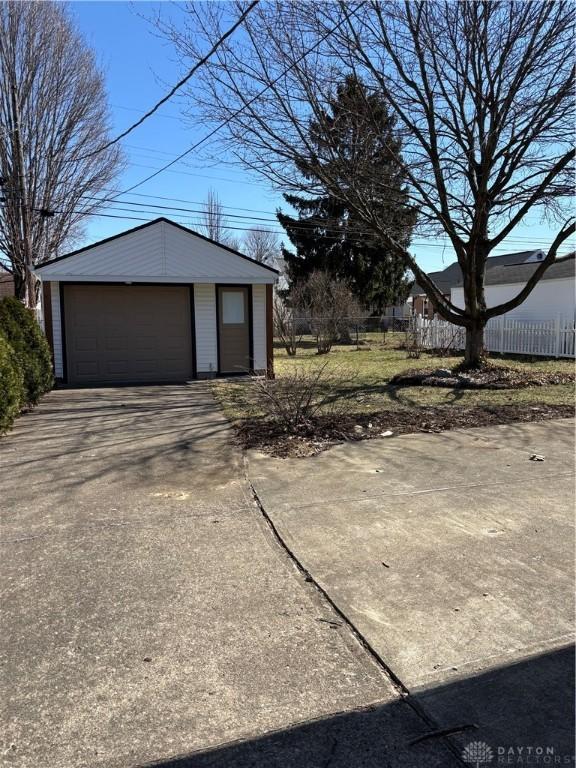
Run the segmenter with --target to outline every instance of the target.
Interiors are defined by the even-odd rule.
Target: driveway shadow
[[[98,390],[61,390],[50,393],[36,409],[18,420],[13,431],[3,438],[0,455],[0,493],[5,501],[5,511],[11,523],[19,520],[18,510],[46,507],[51,509],[70,504],[89,493],[100,498],[133,489],[144,489],[165,481],[210,487],[239,476],[240,454],[233,442],[230,428],[208,387],[202,381],[188,386],[121,387]]]
[[[481,742],[478,765],[512,764],[517,766],[550,765],[571,765],[574,760],[574,650],[564,648],[417,693],[407,700],[315,721],[263,736],[200,752],[146,764],[147,768],[350,768],[425,768],[447,768],[476,763],[465,759],[463,751],[472,742]],[[401,723],[409,719],[410,707],[424,713],[419,732],[408,736]],[[442,731],[460,731],[443,737]]]

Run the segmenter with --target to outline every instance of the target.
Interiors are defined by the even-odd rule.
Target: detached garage
[[[254,372],[273,374],[272,291],[278,272],[163,217],[36,267],[36,274],[42,281],[44,326],[53,351],[56,379],[70,385],[181,382],[189,379]]]

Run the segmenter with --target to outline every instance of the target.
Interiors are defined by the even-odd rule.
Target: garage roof
[[[257,262],[234,250],[166,218],[162,217],[57,258],[36,267],[35,271],[43,280],[93,282],[234,283],[247,284],[274,283],[278,275],[277,270]]]

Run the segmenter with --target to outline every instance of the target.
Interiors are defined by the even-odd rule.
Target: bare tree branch
[[[443,318],[467,328],[466,361],[472,366],[481,360],[483,330],[489,318],[510,310],[510,302],[487,309],[484,284],[487,261],[493,251],[530,214],[539,213],[555,224],[556,243],[518,296],[521,302],[560,255],[558,250],[571,234],[565,225],[572,199],[574,160],[573,146],[574,80],[573,54],[574,5],[566,0],[513,0],[485,2],[346,0],[315,4],[277,1],[259,5],[246,21],[246,35],[223,46],[205,68],[198,88],[188,94],[203,123],[226,123],[218,138],[218,151],[225,147],[238,162],[261,175],[282,191],[336,195],[403,258]],[[320,157],[308,140],[310,123],[320,124],[339,82],[350,73],[387,99],[397,116],[410,204],[417,210],[420,235],[443,233],[451,242],[462,271],[465,307],[456,307],[422,271],[412,253],[395,241],[386,221],[378,220],[370,201],[384,194],[381,179],[350,152],[340,153],[327,128]],[[164,30],[184,58],[194,56],[206,36],[215,38],[223,28],[219,4],[188,4],[188,25]],[[314,179],[305,172],[313,166]],[[365,131],[373,130],[367,118]]]
[[[239,241],[229,229],[227,220],[223,206],[215,190],[209,189],[203,208],[200,229],[206,236],[213,240],[236,250],[239,250]]]
[[[114,179],[121,166],[121,156],[117,147],[99,151],[108,140],[109,124],[105,92],[102,77],[95,64],[94,56],[69,20],[65,8],[56,3],[10,3],[0,4],[0,175],[6,181],[2,189],[5,202],[0,208],[0,258],[9,264],[14,277],[17,295],[35,307],[37,287],[30,268],[54,256],[81,233],[87,215],[97,210],[100,204],[93,198]],[[83,156],[98,151],[95,156]]]
[[[273,230],[260,228],[258,229],[251,229],[246,232],[243,241],[243,249],[246,255],[258,262],[270,265],[274,265],[280,253],[280,244],[278,236]]]

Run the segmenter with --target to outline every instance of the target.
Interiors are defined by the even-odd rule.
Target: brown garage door
[[[64,286],[64,315],[68,382],[74,384],[141,382],[174,382],[187,380],[193,376],[190,289],[182,286],[111,286],[82,284]]]

